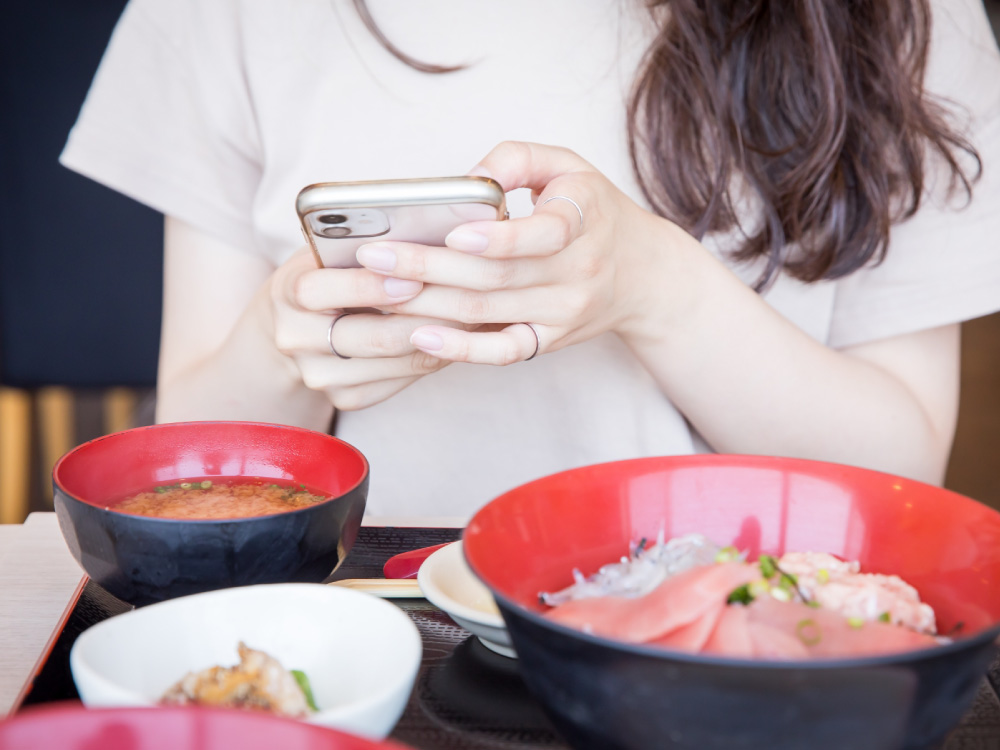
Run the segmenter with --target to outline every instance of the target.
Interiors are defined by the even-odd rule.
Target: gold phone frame
[[[316,236],[309,223],[310,215],[317,212],[368,208],[389,211],[391,216],[393,209],[451,206],[467,204],[481,204],[494,209],[496,221],[508,218],[505,193],[500,184],[491,178],[476,176],[315,183],[302,189],[296,199],[296,211],[300,221],[303,234],[319,267],[325,267]]]

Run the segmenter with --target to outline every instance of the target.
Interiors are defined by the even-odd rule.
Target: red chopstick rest
[[[420,566],[433,552],[444,547],[449,543],[440,544],[408,551],[393,556],[384,564],[383,573],[387,579],[403,579],[416,578]]]

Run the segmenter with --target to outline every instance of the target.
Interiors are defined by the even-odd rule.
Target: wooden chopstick
[[[423,594],[420,589],[416,579],[365,579],[356,578],[333,581],[327,585],[339,586],[372,594],[384,598],[423,598]]]

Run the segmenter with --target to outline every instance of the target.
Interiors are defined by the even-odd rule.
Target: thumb
[[[550,182],[559,176],[575,172],[594,171],[594,167],[576,153],[566,148],[527,142],[507,141],[498,145],[475,167],[469,171],[470,175],[490,177],[500,183],[505,192],[524,187],[530,188],[535,195],[541,193]]]

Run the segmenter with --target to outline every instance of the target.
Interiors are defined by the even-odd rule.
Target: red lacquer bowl
[[[65,703],[49,707],[29,709],[0,723],[0,750],[228,750],[233,747],[242,750],[405,750],[405,746],[387,741],[376,741],[307,723],[249,711],[184,707],[88,709],[77,703]]]
[[[469,565],[494,593],[506,621],[526,682],[574,746],[612,748],[684,747],[691,748],[917,748],[939,741],[959,720],[972,701],[995,650],[1000,627],[1000,513],[966,497],[920,482],[847,466],[781,458],[709,455],[639,459],[586,467],[542,478],[497,497],[474,516],[463,536]],[[667,538],[699,531],[722,545],[733,544],[753,555],[817,550],[860,561],[863,571],[900,574],[937,610],[940,633],[960,629],[954,644],[865,659],[795,662],[763,662],[688,654],[610,641],[559,625],[542,616],[537,594],[570,585],[574,567],[587,574],[627,553],[629,542],[661,533]]]
[[[175,423],[136,428],[101,437],[74,448],[59,460],[53,470],[54,503],[61,530],[73,555],[91,578],[119,599],[138,605],[214,589],[262,583],[318,582],[329,576],[344,558],[355,541],[367,500],[369,468],[366,458],[350,444],[324,433],[277,424],[223,421]],[[221,520],[181,520],[133,515],[115,511],[113,502],[130,494],[187,479],[208,477],[216,480],[241,477],[299,483],[331,499],[313,506],[273,515]]]

